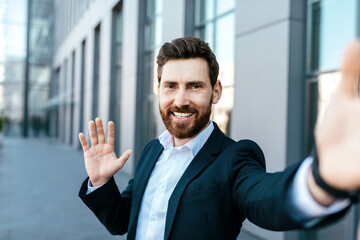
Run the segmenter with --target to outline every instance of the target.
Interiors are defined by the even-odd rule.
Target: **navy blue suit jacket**
[[[182,176],[175,188],[169,200],[165,229],[165,239],[193,240],[208,239],[237,239],[243,221],[247,218],[252,222],[261,227],[272,230],[285,230],[296,229],[302,227],[291,216],[291,209],[287,206],[286,197],[286,192],[299,164],[294,165],[279,173],[266,173],[264,156],[259,146],[251,140],[243,140],[236,142],[224,135],[214,122],[215,128],[206,143],[193,160]],[[129,183],[126,189],[120,194],[113,178],[98,190],[86,195],[87,185],[87,179],[82,185],[79,195],[84,202],[112,234],[123,234],[128,233],[128,239],[135,239],[136,230],[141,202],[149,178],[153,168],[164,148],[157,139],[150,142],[145,148],[138,162],[134,177]]]

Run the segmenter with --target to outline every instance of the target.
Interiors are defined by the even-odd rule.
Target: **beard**
[[[206,125],[209,121],[211,113],[212,101],[212,95],[209,104],[205,108],[199,109],[195,107],[187,105],[182,107],[173,106],[163,109],[159,106],[161,116],[166,128],[172,136],[181,139],[191,138],[198,134]],[[190,122],[182,123],[175,122],[172,118],[173,118],[173,112],[186,113],[190,112],[194,114],[194,118]]]

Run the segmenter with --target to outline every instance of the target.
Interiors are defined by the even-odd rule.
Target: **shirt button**
[[[154,215],[152,215],[150,220],[152,221],[150,222],[155,222],[156,220],[156,216]]]
[[[164,182],[161,182],[160,184],[160,188],[163,190],[165,187],[166,186]]]

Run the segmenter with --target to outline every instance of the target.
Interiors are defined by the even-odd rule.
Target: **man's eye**
[[[174,85],[172,84],[168,84],[164,87],[168,89],[173,89],[174,87]]]
[[[201,85],[197,84],[195,86],[194,84],[192,88],[194,89],[198,89],[201,88]]]

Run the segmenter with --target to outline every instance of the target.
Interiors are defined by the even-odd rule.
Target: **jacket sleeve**
[[[242,140],[233,145],[228,153],[229,155],[229,166],[230,176],[233,183],[233,200],[239,211],[252,222],[260,227],[271,230],[278,231],[283,231],[303,228],[302,223],[297,222],[294,217],[292,206],[289,202],[288,195],[290,184],[293,180],[297,170],[301,163],[300,162],[287,168],[283,172],[270,173],[266,173],[264,156],[262,151],[258,145],[254,142],[249,140]],[[346,212],[342,211],[336,214],[328,216],[324,221],[320,221],[315,227],[327,224],[337,219]]]
[[[113,177],[101,187],[94,191],[86,195],[87,189],[88,178],[84,181],[81,187],[79,192],[79,196],[82,200],[92,211],[111,234],[121,235],[127,232],[129,223],[132,194],[132,184],[133,180],[130,180],[128,185],[126,189],[120,194],[120,193]]]

